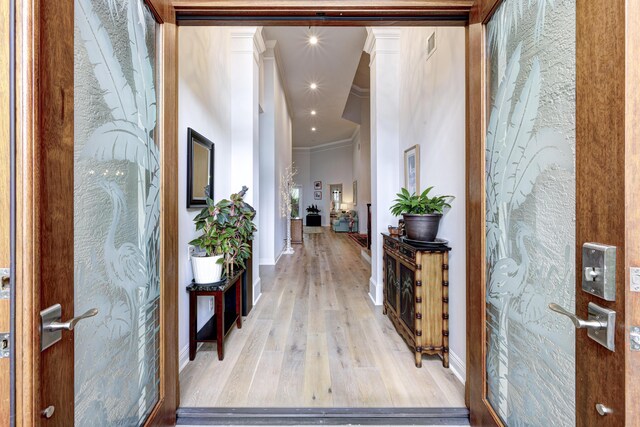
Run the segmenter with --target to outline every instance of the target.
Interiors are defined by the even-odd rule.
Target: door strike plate
[[[0,359],[5,358],[9,358],[10,356],[10,334],[6,333],[0,333]]]
[[[10,291],[11,277],[9,268],[0,268],[0,299],[10,299]]]
[[[631,351],[640,351],[640,326],[632,326],[630,330],[630,347]]]

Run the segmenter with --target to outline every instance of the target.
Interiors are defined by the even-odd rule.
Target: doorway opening
[[[214,344],[201,344],[193,361],[188,361],[189,305],[186,292],[180,294],[180,384],[183,421],[191,408],[323,408],[452,408],[453,417],[467,417],[464,398],[465,321],[465,32],[463,27],[386,27],[380,30],[363,27],[252,27],[180,26],[179,129],[193,128],[215,143],[216,163],[213,173],[218,199],[249,185],[247,199],[256,208],[258,231],[254,244],[253,308],[239,329],[233,328],[224,340],[224,360],[220,360]],[[399,222],[388,210],[403,186],[417,193],[433,185],[436,193],[457,196],[441,225],[440,237],[453,248],[448,263],[448,294],[417,312],[407,305],[407,315],[437,315],[440,344],[429,343],[437,354],[420,356],[422,367],[416,367],[415,350],[384,308],[383,283],[396,274],[383,265],[383,238],[380,232]],[[294,254],[284,254],[287,217],[283,217],[281,187],[285,169],[292,164],[296,171],[291,199],[302,227],[302,241],[293,244]],[[196,212],[181,208],[180,242],[188,243],[197,234],[191,220]],[[198,300],[196,330],[203,328],[215,312],[204,297]],[[405,152],[415,146],[411,181],[405,175]],[[409,257],[397,263],[398,278],[410,271]],[[185,284],[191,280],[188,258],[180,275]],[[237,127],[245,128],[240,137]]]

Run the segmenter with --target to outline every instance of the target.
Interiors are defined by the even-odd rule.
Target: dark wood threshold
[[[177,425],[349,425],[469,425],[469,410],[465,408],[206,408],[184,407],[177,410]]]

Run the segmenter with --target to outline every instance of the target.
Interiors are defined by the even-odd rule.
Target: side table
[[[321,226],[321,215],[317,214],[308,214],[306,217],[306,226]]]
[[[189,360],[194,361],[197,349],[197,342],[216,342],[217,346],[218,360],[224,360],[224,340],[235,323],[239,330],[242,326],[242,279],[244,270],[238,270],[233,272],[231,277],[219,282],[210,284],[197,284],[193,282],[186,288],[189,293]],[[198,296],[210,296],[214,298],[214,314],[201,329],[197,331],[197,300]],[[232,290],[236,292],[227,292]]]

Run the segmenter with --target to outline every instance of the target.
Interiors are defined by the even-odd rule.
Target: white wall
[[[186,188],[187,130],[189,126],[215,143],[214,198],[228,197],[232,190],[229,179],[231,162],[230,123],[231,119],[230,88],[230,75],[228,62],[229,48],[229,31],[223,27],[179,27],[179,42],[178,127],[179,131],[178,148],[178,191],[179,217],[178,231],[179,235],[179,262],[178,266],[179,284],[179,346],[181,364],[188,355],[188,335],[189,301],[185,288],[193,278],[188,252],[188,242],[197,236],[193,219],[200,209],[186,209]],[[208,298],[200,298],[198,305],[198,328],[212,315],[208,308]]]
[[[420,144],[420,190],[435,185],[432,194],[448,194],[456,197],[450,210],[443,216],[438,237],[449,240],[452,249],[449,260],[449,317],[451,366],[463,379],[466,362],[466,294],[465,175],[465,32],[464,28],[445,28],[412,27],[401,30],[400,127],[400,157],[402,163],[404,150],[416,144]],[[426,40],[435,30],[437,49],[427,61]],[[405,167],[401,164],[401,174]],[[401,177],[402,186],[405,180]]]
[[[310,176],[311,170],[311,162],[310,150],[306,148],[297,148],[293,147],[293,159],[294,165],[297,169],[298,173],[294,178],[295,184],[302,187],[301,212],[301,217],[305,219],[306,213],[306,208],[314,203],[313,196],[313,187]]]
[[[347,142],[325,147],[315,148],[310,151],[310,167],[309,178],[311,187],[310,204],[316,204],[321,211],[322,221],[323,226],[330,226],[330,206],[331,196],[329,190],[330,184],[343,184],[342,201],[350,204],[353,200],[352,188],[353,176],[353,150],[351,141]],[[322,200],[314,200],[313,187],[313,181],[322,181]]]

